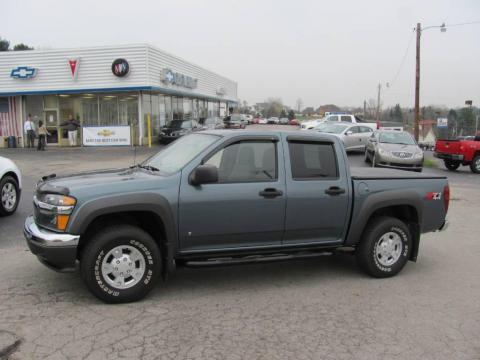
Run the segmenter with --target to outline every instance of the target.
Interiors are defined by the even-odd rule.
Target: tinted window
[[[326,119],[326,121],[338,121],[337,118],[337,116],[335,115],[330,115],[332,116],[328,116]]]
[[[374,131],[371,128],[363,126],[359,127],[361,132],[364,133],[371,133]]]
[[[355,134],[359,133],[360,131],[359,127],[358,126],[355,126],[351,127],[347,130],[350,131]]]
[[[338,174],[337,163],[333,144],[329,143],[305,142],[289,142],[289,147],[292,172],[292,177],[297,180],[300,179],[337,178]]]
[[[276,152],[276,143],[269,141],[242,141],[228,146],[220,150],[211,157],[204,163],[208,164],[215,165],[218,169],[220,183],[231,182],[258,181],[267,181],[277,178]]]
[[[352,122],[352,120],[350,116],[341,116],[341,121],[350,122]]]

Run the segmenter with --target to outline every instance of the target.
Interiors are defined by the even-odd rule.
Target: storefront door
[[[46,110],[44,111],[45,117],[44,122],[48,131],[51,135],[47,135],[47,145],[58,145],[58,114],[58,110]]]

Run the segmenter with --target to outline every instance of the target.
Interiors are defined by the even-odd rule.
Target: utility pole
[[[380,120],[380,99],[381,89],[381,85],[379,82],[378,87],[377,105],[376,114],[376,122],[378,123]]]
[[[420,140],[419,139],[419,126],[420,116],[419,111],[420,111],[419,107],[420,107],[419,103],[420,81],[420,46],[421,28],[421,24],[417,22],[416,33],[416,58],[415,93],[415,99],[414,122],[414,136],[416,141]]]
[[[364,100],[363,105],[363,118],[366,119],[366,100]]]

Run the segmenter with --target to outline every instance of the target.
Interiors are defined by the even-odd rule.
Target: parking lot
[[[22,199],[18,211],[12,217],[0,219],[0,338],[17,341],[11,359],[107,359],[130,358],[157,359],[480,359],[480,282],[477,277],[480,272],[478,231],[480,218],[480,176],[471,173],[469,168],[461,168],[455,173],[449,172],[441,165],[423,169],[427,173],[449,176],[452,194],[449,213],[450,228],[444,232],[423,235],[417,263],[409,263],[398,276],[388,279],[372,279],[359,271],[352,256],[339,254],[318,259],[279,263],[198,269],[182,268],[158,285],[146,299],[137,303],[111,306],[101,303],[86,290],[77,274],[58,274],[46,268],[28,251],[22,235],[23,220],[30,213],[34,184],[40,176],[52,173],[65,174],[75,171],[129,166],[146,158],[161,148],[157,146],[152,148],[111,148],[49,149],[44,153],[26,149],[8,149],[0,151],[0,156],[9,157],[17,163],[24,176]],[[351,153],[349,157],[350,166],[366,166],[361,153]],[[288,129],[288,126],[255,125],[256,129]],[[429,151],[425,157],[433,158]]]

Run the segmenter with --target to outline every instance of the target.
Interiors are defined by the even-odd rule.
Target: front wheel
[[[371,221],[368,225],[356,250],[356,257],[359,267],[364,271],[371,276],[379,278],[390,277],[395,275],[402,270],[409,258],[412,246],[412,241],[410,232],[406,224],[398,219],[391,217],[379,217]]]
[[[12,176],[6,176],[1,179],[0,184],[0,216],[8,216],[13,214],[16,210],[18,206],[20,197],[19,187],[17,182]]]
[[[460,162],[456,161],[448,160],[444,160],[444,164],[446,168],[450,171],[454,171],[457,170],[460,165]]]
[[[376,153],[374,152],[371,159],[371,167],[374,167],[372,168],[376,167]]]
[[[106,228],[92,238],[82,253],[80,264],[80,269],[82,278],[89,290],[98,298],[108,303],[122,303],[135,301],[144,297],[154,286],[162,268],[160,250],[152,237],[145,231],[137,227],[129,225],[120,225]]]
[[[480,173],[480,155],[478,155],[474,157],[470,165],[471,171],[474,173]]]
[[[365,149],[364,160],[365,163],[369,163],[370,162],[369,153],[368,155],[368,151],[369,150]]]

